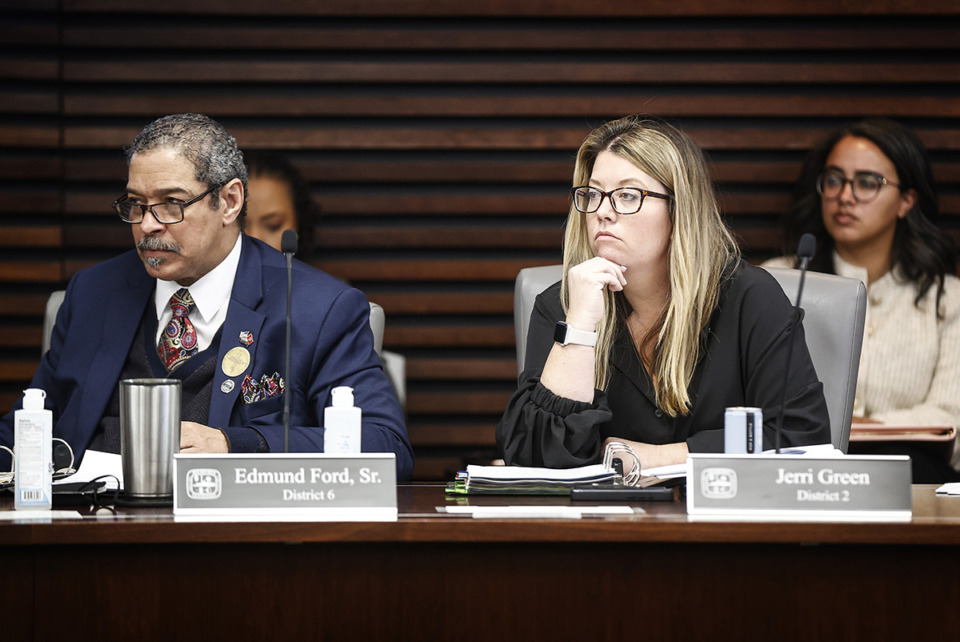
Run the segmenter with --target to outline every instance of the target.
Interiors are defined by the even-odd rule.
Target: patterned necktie
[[[173,316],[163,332],[157,347],[158,354],[165,363],[168,372],[172,371],[182,363],[198,352],[197,337],[195,329],[188,316],[189,312],[194,308],[194,302],[187,288],[181,288],[171,298],[169,303],[173,312]]]

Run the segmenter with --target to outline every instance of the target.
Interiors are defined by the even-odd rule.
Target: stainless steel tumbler
[[[154,498],[171,497],[173,492],[173,455],[179,452],[180,430],[181,381],[171,379],[129,379],[120,381],[120,413],[121,457],[124,493],[129,498]]]

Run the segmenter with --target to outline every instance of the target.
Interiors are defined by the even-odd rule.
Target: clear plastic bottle
[[[49,510],[52,505],[52,412],[44,408],[45,391],[31,388],[24,391],[23,407],[15,412],[15,509],[20,510]]]
[[[332,389],[332,405],[324,409],[324,452],[330,454],[361,453],[361,409],[354,406],[353,389],[345,386]]]

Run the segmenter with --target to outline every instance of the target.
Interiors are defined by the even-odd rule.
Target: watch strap
[[[561,321],[557,323],[554,340],[564,346],[570,344],[583,345],[592,347],[596,346],[598,334],[595,332],[590,332],[574,328]]]

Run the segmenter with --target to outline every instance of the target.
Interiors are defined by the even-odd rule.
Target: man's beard
[[[138,250],[156,250],[171,251],[176,253],[180,253],[180,248],[177,244],[163,242],[159,238],[152,236],[144,236],[137,244]],[[145,263],[152,268],[158,268],[165,260],[161,257],[144,257]]]

